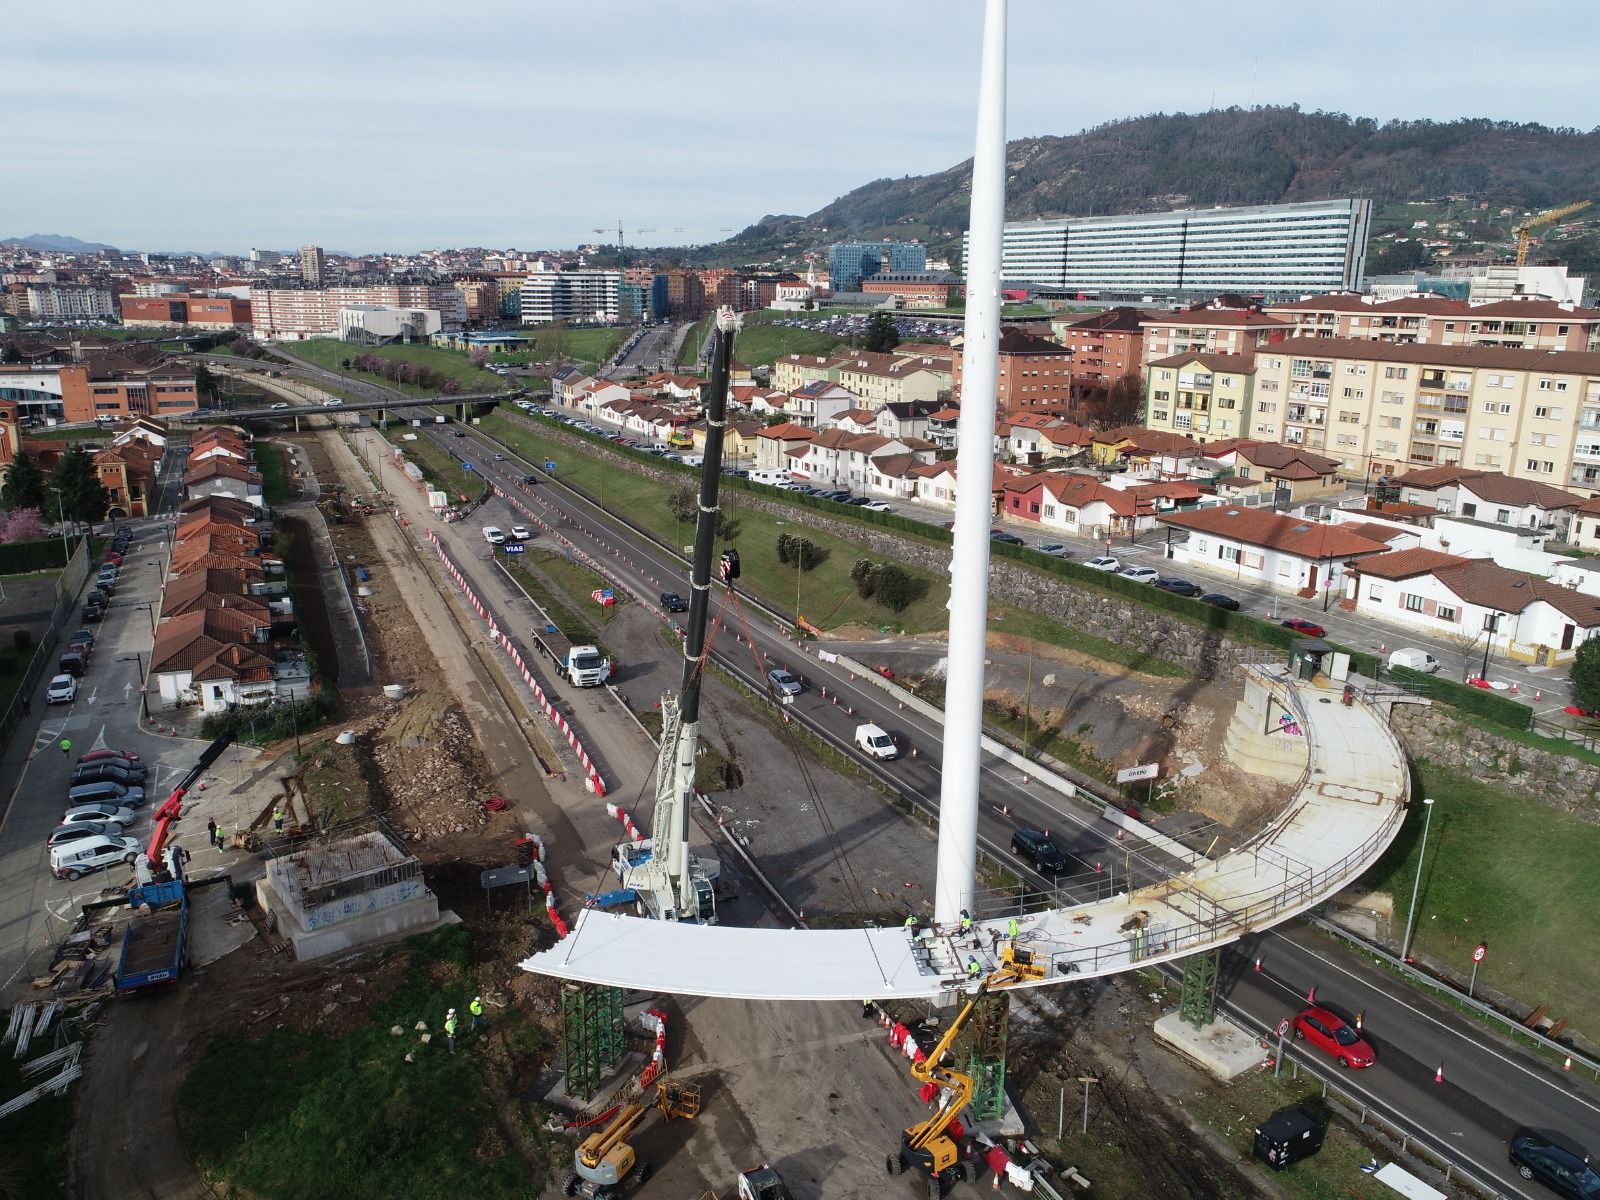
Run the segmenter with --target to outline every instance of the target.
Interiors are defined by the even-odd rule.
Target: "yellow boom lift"
[[[664,1120],[695,1117],[701,1107],[699,1086],[664,1078],[657,1081],[654,1101],[638,1093],[622,1104],[605,1128],[585,1138],[575,1153],[573,1170],[566,1178],[563,1190],[566,1196],[582,1196],[598,1200],[615,1200],[629,1182],[642,1186],[653,1172],[653,1163],[638,1164],[634,1149],[626,1140],[653,1108],[659,1110]]]

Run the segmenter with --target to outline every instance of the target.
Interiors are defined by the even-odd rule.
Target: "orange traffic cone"
[[[1536,688],[1534,696],[1534,700],[1537,702],[1542,700],[1542,691]]]
[[[1259,956],[1254,959],[1254,970],[1256,973],[1260,973],[1262,969],[1262,961]]]
[[[1572,1065],[1572,1059],[1570,1053],[1565,1059],[1562,1070],[1570,1072]]]
[[[1443,1065],[1442,1062],[1437,1069],[1434,1079],[1435,1083],[1442,1083],[1444,1080]]]
[[[1310,1004],[1315,1004],[1315,998],[1316,988],[1314,984],[1309,990],[1307,994],[1307,1002]]]

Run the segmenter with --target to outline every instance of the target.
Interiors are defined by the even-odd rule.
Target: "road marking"
[[[1361,979],[1347,967],[1298,942],[1292,942],[1294,946],[1360,985],[1385,997],[1453,1038],[1466,1041],[1534,1080],[1557,1091],[1561,1096],[1575,1100],[1591,1111],[1600,1116],[1600,1106],[1588,1100],[1579,1093],[1557,1086],[1556,1080],[1490,1045],[1473,1041],[1465,1032],[1454,1028],[1386,988]]]
[[[87,699],[87,703],[92,704],[96,703],[98,692],[97,684],[96,686],[91,692]]]

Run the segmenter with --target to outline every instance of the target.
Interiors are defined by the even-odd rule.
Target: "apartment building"
[[[69,320],[114,320],[118,313],[111,292],[106,288],[94,285],[61,283],[32,283],[25,285],[19,297],[15,315],[25,321],[42,322]]]
[[[168,328],[191,327],[210,329],[248,329],[251,324],[252,310],[250,300],[229,296],[211,296],[170,293],[156,296],[124,295],[119,296],[122,324],[131,328]]]
[[[393,284],[296,290],[282,289],[252,289],[251,316],[254,336],[259,340],[288,341],[340,336],[340,310],[365,306],[419,310],[438,309],[443,330],[458,330],[466,327],[466,303],[463,294],[450,285],[421,285]]]
[[[1339,460],[1346,477],[1365,478],[1420,467],[1454,465],[1600,493],[1600,354],[1465,346],[1449,347],[1343,339],[1298,338],[1272,345],[1255,356],[1256,384],[1249,436],[1319,450]]]
[[[1269,313],[1295,322],[1295,336],[1356,339],[1445,346],[1475,345],[1557,351],[1600,351],[1600,311],[1544,299],[1524,298],[1479,304],[1437,296],[1419,295],[1384,301],[1361,295],[1343,294],[1315,297],[1270,307]]]
[[[997,417],[1004,418],[1025,413],[1067,414],[1072,406],[1071,350],[1048,339],[1014,328],[1003,330],[998,344]],[[958,354],[953,363],[952,396],[959,402],[963,369],[963,358]]]
[[[1127,374],[1140,372],[1143,362],[1144,320],[1151,315],[1135,308],[1120,306],[1084,318],[1064,317],[1051,320],[1052,339],[1071,351],[1070,376],[1075,399],[1093,399],[1105,396],[1113,382]]]
[[[829,286],[835,293],[860,291],[864,279],[886,272],[901,273],[919,273],[927,271],[926,247],[917,243],[884,241],[837,243],[829,246]]]
[[[326,262],[324,250],[317,246],[305,246],[299,249],[300,270],[302,281],[309,287],[322,287],[326,281]]]
[[[1247,308],[1207,306],[1192,308],[1169,314],[1148,316],[1141,322],[1144,333],[1142,352],[1146,363],[1184,353],[1200,353],[1249,356],[1262,346],[1294,336],[1295,328],[1293,320]]]
[[[526,277],[521,286],[521,325],[533,325],[563,322],[590,324],[613,324],[621,319],[621,273],[616,271],[583,270],[536,272]]]
[[[919,401],[936,401],[949,385],[949,380],[939,368],[950,366],[949,361],[929,357],[907,359],[892,353],[875,353],[863,351],[843,360],[838,366],[836,382],[865,402],[865,407],[876,409],[886,404]]]
[[[1250,425],[1255,383],[1255,361],[1248,356],[1188,352],[1157,360],[1146,368],[1146,427],[1203,439],[1244,437]]]
[[[1364,272],[1371,204],[1368,200],[1350,199],[1288,204],[1119,216],[1008,222],[1003,231],[1002,278],[1067,298],[1141,302],[1178,301],[1230,293],[1289,299],[1311,292],[1360,289]]]
[[[491,325],[500,319],[502,306],[501,289],[498,279],[464,279],[455,281],[453,285],[463,296],[468,324],[476,326]]]

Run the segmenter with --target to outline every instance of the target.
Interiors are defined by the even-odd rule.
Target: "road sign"
[[[521,554],[525,552],[525,546],[521,543],[507,542],[501,547],[504,553],[509,554]]]
[[[466,472],[470,472],[474,470],[472,462],[462,461],[462,469]]]
[[[1122,783],[1156,778],[1159,773],[1159,763],[1151,763],[1118,770],[1115,782]]]
[[[1283,1018],[1277,1026],[1277,1035],[1281,1038],[1287,1036],[1290,1028],[1290,1022],[1288,1018]]]
[[[1481,963],[1486,955],[1486,943],[1479,943],[1472,952],[1472,956],[1474,963]]]
[[[547,472],[554,472],[557,468],[557,463],[553,460],[548,460],[544,462],[543,469]]]

